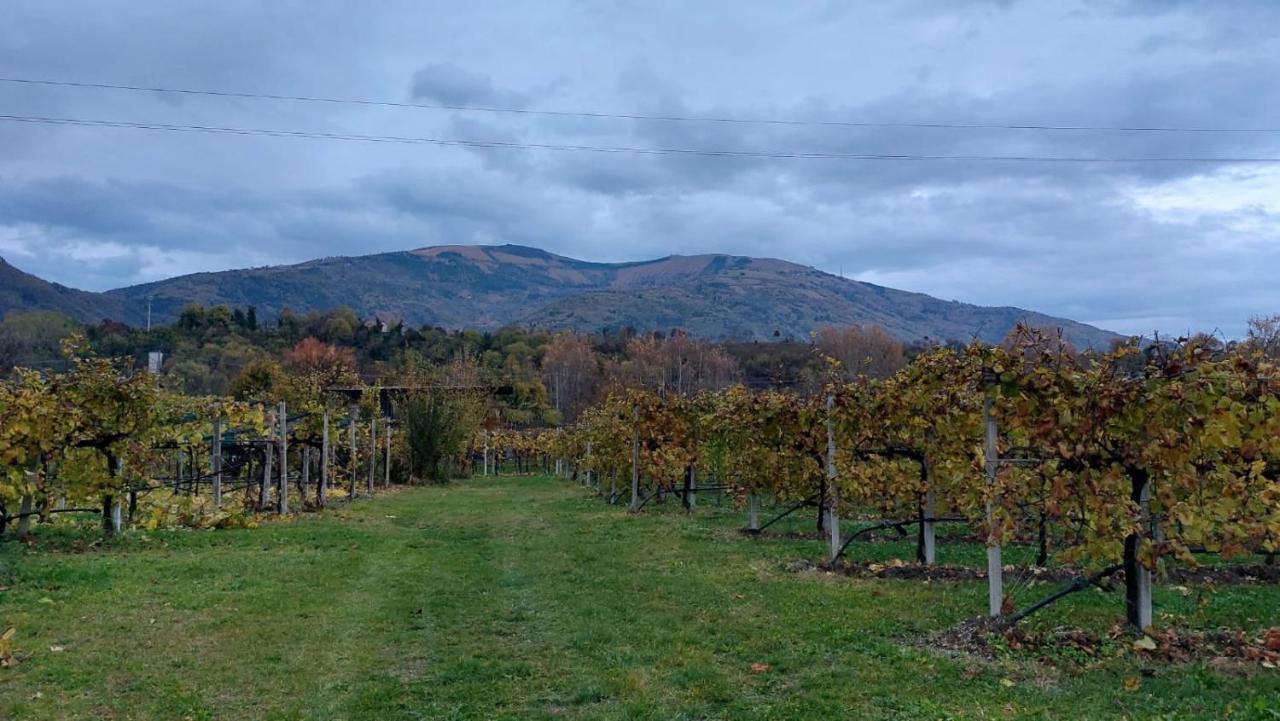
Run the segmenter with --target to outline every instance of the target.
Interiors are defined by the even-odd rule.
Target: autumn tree
[[[840,362],[846,380],[861,375],[876,378],[886,378],[906,365],[903,345],[880,326],[869,324],[841,327],[827,326],[818,330],[815,337],[815,344],[821,353]]]
[[[555,408],[565,423],[573,423],[581,412],[595,397],[600,379],[599,360],[587,337],[571,333],[558,334],[547,348],[542,360],[542,368]]]
[[[1249,319],[1248,326],[1247,344],[1272,360],[1280,360],[1280,313],[1262,316],[1256,316]]]
[[[677,329],[667,336],[658,333],[635,337],[626,345],[625,358],[611,369],[612,380],[615,384],[631,388],[642,388],[656,392],[662,396],[687,396],[702,390],[713,390],[726,387],[737,381],[741,374],[737,362],[720,347],[694,338],[685,332]]]

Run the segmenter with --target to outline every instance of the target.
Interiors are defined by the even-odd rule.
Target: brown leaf
[[[1280,627],[1271,627],[1263,634],[1263,641],[1266,648],[1270,651],[1280,652]]]
[[[1141,680],[1137,677],[1129,677],[1124,680],[1124,687],[1127,691],[1134,692],[1140,689],[1141,685]]]
[[[752,663],[750,668],[753,673],[762,673],[767,672],[770,668],[770,664],[760,663]]]

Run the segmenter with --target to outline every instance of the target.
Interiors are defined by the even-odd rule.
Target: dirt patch
[[[990,660],[1010,657],[1033,656],[1038,662],[1053,666],[1083,666],[1107,659],[1127,656],[1146,662],[1165,665],[1204,661],[1219,671],[1227,673],[1249,673],[1280,668],[1280,626],[1255,635],[1233,629],[1152,629],[1137,638],[1125,624],[1117,623],[1104,632],[1064,626],[1040,630],[1004,626],[998,619],[976,618],[927,637],[922,645],[930,648],[962,653]]]
[[[964,581],[986,579],[986,570],[972,567],[935,564],[929,565],[895,559],[881,562],[871,561],[851,561],[842,559],[833,566],[810,564],[814,567],[853,577],[945,581]],[[1035,567],[1006,567],[1005,572],[1011,576],[1047,581],[1071,581],[1078,575],[1066,570]]]
[[[787,569],[794,572],[813,570],[822,570],[853,577],[941,581],[969,581],[986,579],[986,570],[976,567],[935,564],[929,565],[895,559],[884,561],[847,560],[842,559],[835,564],[817,564],[803,559],[787,564]],[[1159,575],[1156,583],[1198,585],[1275,584],[1280,582],[1280,566],[1256,564],[1232,566],[1175,567]],[[1079,574],[1068,569],[1031,566],[1005,566],[1005,576],[1022,579],[1058,583],[1070,582],[1079,578]],[[1123,583],[1124,572],[1117,572],[1113,577],[1112,583]]]
[[[1241,565],[1204,566],[1198,568],[1176,567],[1169,570],[1159,581],[1188,584],[1275,584],[1280,583],[1280,565],[1251,564]]]
[[[740,534],[759,539],[790,540],[826,540],[828,536],[814,531],[790,531],[782,532],[756,531],[748,529],[738,529]]]

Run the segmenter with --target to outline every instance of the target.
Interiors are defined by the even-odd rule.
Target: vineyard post
[[[638,511],[640,507],[639,484],[639,455],[640,445],[639,422],[639,409],[636,405],[633,409],[633,437],[631,459],[631,497],[629,510],[633,512]]]
[[[753,491],[748,496],[748,529],[752,531],[759,531],[759,496]]]
[[[358,471],[357,454],[357,439],[356,430],[358,418],[358,405],[351,404],[350,409],[349,430],[350,462],[351,466],[350,470],[348,490],[348,499],[350,500],[355,498],[357,494],[356,488]]]
[[[312,462],[312,447],[309,445],[304,445],[302,451],[300,485],[300,502],[305,509],[308,489],[310,485],[310,474]]]
[[[288,438],[287,407],[286,402],[282,400],[278,406],[278,411],[280,423],[278,444],[280,463],[277,490],[276,509],[278,514],[285,514],[289,513],[288,500],[288,481],[287,477],[288,469]]]
[[[378,441],[376,423],[376,417],[371,417],[370,422],[370,452],[368,470],[367,487],[368,495],[372,496],[374,492],[375,479],[377,467],[378,445]]]
[[[987,550],[987,563],[989,594],[989,616],[998,617],[1001,613],[1003,602],[1002,547],[995,540],[995,514],[994,498],[999,464],[996,421],[992,411],[992,396],[989,390],[984,395],[983,411],[984,425],[984,444],[985,478],[987,487],[986,518],[988,527]]]
[[[841,545],[839,521],[839,489],[835,482],[836,474],[836,451],[833,414],[834,396],[829,393],[826,399],[826,410],[827,414],[826,423],[827,441],[826,464],[826,476],[830,487],[828,513],[830,537],[831,561],[835,561],[841,549]]]
[[[384,423],[385,433],[385,448],[384,471],[384,487],[390,488],[391,482],[391,460],[392,438],[391,420],[387,418]]]
[[[327,405],[323,413],[322,426],[322,442],[320,472],[320,481],[317,488],[317,507],[324,508],[330,471],[331,448],[330,439],[330,414]]]
[[[273,472],[274,453],[275,447],[274,438],[269,438],[263,448],[264,454],[263,472],[261,477],[259,489],[258,510],[263,511],[268,509],[269,490]]]
[[[112,495],[108,494],[103,496],[103,528],[105,535],[110,537],[119,535],[123,525],[121,510],[121,506]],[[123,465],[120,458],[113,456],[108,456],[108,466],[113,482],[123,475]]]
[[[1132,570],[1133,581],[1126,580],[1126,610],[1127,620],[1141,631],[1149,627],[1153,624],[1152,594],[1152,580],[1151,571],[1138,559],[1143,539],[1139,532],[1126,539],[1125,567],[1126,579]],[[1150,480],[1144,474],[1140,479],[1141,486],[1136,493],[1142,527],[1150,529],[1151,524],[1151,501]]]
[[[484,432],[484,442],[482,460],[482,476],[486,478],[489,474],[489,431],[487,428]]]
[[[936,500],[932,485],[932,467],[925,461],[925,470],[927,489],[925,494],[923,511],[924,519],[922,523],[924,560],[925,565],[932,565],[936,563],[936,524],[934,520],[936,516]]]
[[[20,500],[19,515],[20,516],[15,533],[17,538],[25,540],[28,536],[31,516],[29,515],[32,511],[34,500],[31,494],[23,493]]]
[[[259,481],[259,488],[257,506],[257,511],[265,511],[267,507],[268,493],[268,485],[272,476],[273,451],[274,441],[275,419],[273,414],[268,413],[266,425],[268,435],[263,450],[263,464],[261,477]]]
[[[215,509],[220,509],[222,500],[221,496],[222,470],[222,422],[221,417],[216,417],[213,422],[211,449],[211,486],[212,502]]]
[[[697,488],[696,464],[691,464],[689,470],[689,486],[686,494],[687,506],[690,510],[695,509],[697,496],[696,492]]]

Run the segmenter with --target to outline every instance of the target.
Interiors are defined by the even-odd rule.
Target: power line
[[[641,114],[594,111],[545,110],[527,108],[408,102],[336,97],[225,91],[25,78],[0,77],[0,82],[16,84],[87,89],[96,89],[248,99],[370,106],[464,112],[496,113],[518,115],[610,119],[667,122],[701,122],[731,124],[865,128],[891,128],[1099,132],[1164,133],[1280,133],[1280,128],[1173,126],[1116,126],[1060,124],[960,123],[891,121],[856,121]]]
[[[159,123],[41,116],[0,115],[0,121],[48,125],[135,129],[156,131],[313,139],[476,148],[566,151],[652,155],[675,155],[767,159],[900,160],[927,161],[981,161],[1049,163],[1280,163],[1280,157],[1123,157],[996,155],[965,154],[961,155],[890,153],[847,153],[784,151],[760,151],[664,147],[605,146],[381,135],[368,135],[328,132]]]

